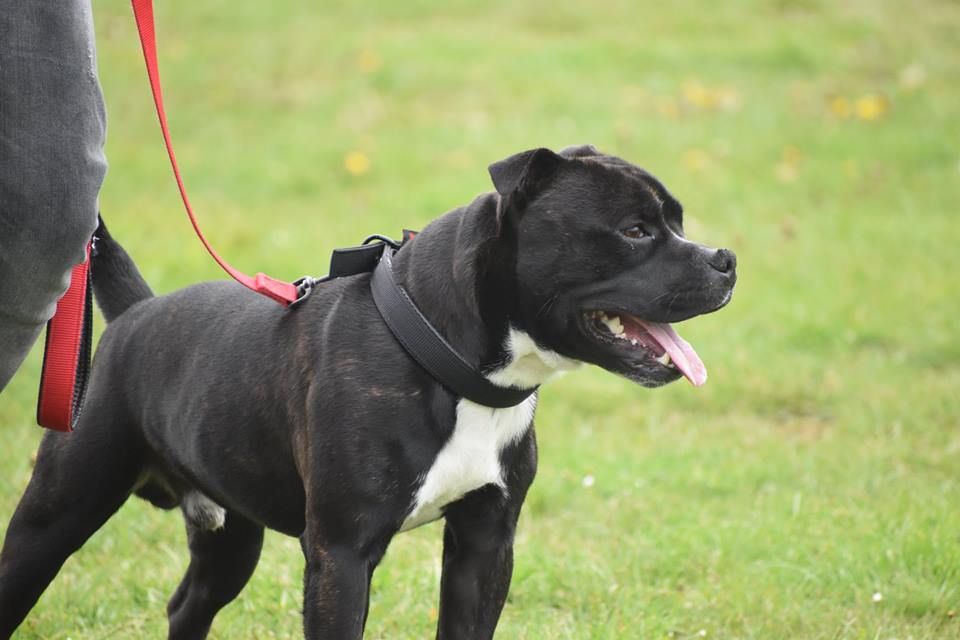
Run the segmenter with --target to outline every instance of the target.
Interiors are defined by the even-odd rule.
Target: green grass
[[[209,1],[161,3],[159,31],[171,123],[195,206],[216,246],[241,268],[284,277],[324,273],[331,248],[355,243],[367,233],[414,228],[489,188],[485,165],[524,148],[590,142],[651,169],[685,202],[690,237],[738,251],[741,281],[730,308],[682,327],[710,368],[711,381],[699,391],[681,383],[650,393],[598,370],[583,369],[544,389],[538,420],[542,464],[520,523],[514,580],[498,633],[501,638],[669,638],[935,639],[960,637],[960,474],[960,309],[956,280],[960,267],[960,5],[946,0],[828,2],[824,0],[645,3],[463,2],[273,3]],[[96,2],[100,70],[110,115],[110,172],[101,198],[104,213],[157,291],[222,276],[190,234],[160,145],[129,8],[120,0]],[[22,628],[18,638],[162,637],[165,605],[187,563],[180,517],[133,500],[68,563]],[[396,538],[374,581],[368,638],[429,638],[436,620],[441,527],[435,524]],[[214,638],[289,638],[300,632],[302,559],[296,541],[269,534],[260,568],[241,597],[217,618]],[[25,485],[40,432],[32,423],[40,353],[35,351],[0,401],[0,532]],[[370,158],[370,171],[352,176],[343,159],[355,150]]]

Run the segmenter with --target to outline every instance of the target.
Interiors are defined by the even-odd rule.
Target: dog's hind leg
[[[140,473],[141,448],[129,430],[93,420],[97,412],[89,405],[75,433],[46,433],[39,449],[36,465],[25,492],[9,524],[0,556],[0,639],[8,638],[22,621],[69,556],[80,548],[127,499]]]
[[[168,604],[169,638],[173,640],[205,638],[217,612],[236,597],[250,578],[258,562],[262,546],[264,531],[263,527],[232,511],[227,511],[221,527],[203,528],[188,519],[187,530],[191,560],[185,576]]]

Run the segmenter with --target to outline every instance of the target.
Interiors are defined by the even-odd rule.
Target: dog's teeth
[[[633,346],[637,346],[638,345],[638,341],[635,339],[631,339],[631,343]]]
[[[664,353],[661,357],[656,358],[659,363],[665,366],[669,366],[671,363],[671,359],[668,353]]]
[[[601,320],[614,336],[620,337],[624,333],[624,329],[619,317],[615,316],[611,318],[605,314],[601,316]]]

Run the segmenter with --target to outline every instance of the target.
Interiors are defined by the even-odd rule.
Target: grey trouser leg
[[[70,268],[82,260],[85,246],[96,226],[97,198],[107,167],[104,154],[105,120],[103,100],[97,76],[90,0],[0,0],[0,392],[17,370],[69,284]]]

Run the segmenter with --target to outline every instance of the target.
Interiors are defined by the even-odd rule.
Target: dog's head
[[[538,343],[566,357],[598,365],[648,387],[659,386],[685,376],[696,386],[706,381],[706,371],[695,351],[668,324],[717,310],[729,302],[737,278],[735,253],[691,242],[684,237],[682,206],[658,180],[642,169],[619,158],[600,153],[591,146],[567,148],[558,154],[544,148],[523,152],[491,165],[489,171],[500,198],[497,214],[501,237],[514,247],[515,264],[514,277],[518,289],[512,319]]]

